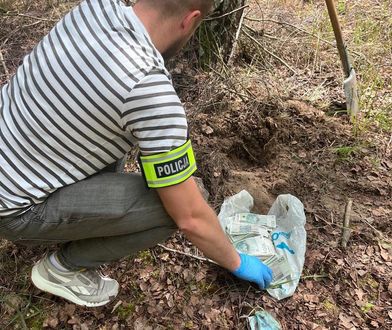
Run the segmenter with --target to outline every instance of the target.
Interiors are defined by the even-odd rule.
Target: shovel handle
[[[340,57],[343,67],[344,73],[346,78],[350,76],[351,68],[351,67],[346,47],[344,42],[337,12],[333,0],[326,0],[326,4],[328,9],[328,11],[334,32]]]

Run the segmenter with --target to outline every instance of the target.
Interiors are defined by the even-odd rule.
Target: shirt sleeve
[[[188,127],[185,112],[170,79],[161,71],[157,70],[152,70],[135,86],[126,100],[124,105],[123,120],[124,129],[133,135],[143,155],[150,155],[168,152],[186,143],[188,135]]]

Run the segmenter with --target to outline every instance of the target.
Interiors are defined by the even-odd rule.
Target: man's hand
[[[269,286],[271,282],[273,277],[272,270],[262,262],[258,258],[244,254],[240,254],[241,262],[240,267],[232,273],[241,279],[256,283],[259,287],[259,288],[263,290]]]
[[[180,229],[194,245],[195,245],[207,256],[242,279],[257,283],[261,289],[267,288],[272,279],[272,271],[258,259],[255,257],[238,253],[228,239],[221,227],[215,212],[211,209],[203,198],[193,178],[191,178],[186,181],[178,185],[170,187],[158,189],[158,193],[166,210]]]

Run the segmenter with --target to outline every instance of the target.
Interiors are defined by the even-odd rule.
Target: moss
[[[141,260],[142,261],[144,265],[152,265],[154,260],[152,255],[150,251],[151,250],[145,250],[138,253],[137,258]]]
[[[324,309],[330,313],[335,314],[337,314],[339,311],[339,309],[335,303],[328,299],[327,299],[322,303],[324,308]]]
[[[365,303],[361,308],[361,311],[366,314],[367,313],[371,311],[375,305],[369,302]]]
[[[127,304],[123,304],[117,308],[116,313],[117,311],[117,315],[121,320],[125,320],[132,315],[135,311],[136,307],[134,303],[125,303]]]

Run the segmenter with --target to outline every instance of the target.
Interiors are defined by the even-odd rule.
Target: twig
[[[244,30],[244,34],[253,41],[264,51],[276,59],[289,69],[291,71],[295,74],[296,74],[296,72],[288,63],[278,56],[267,49],[256,39],[248,33],[245,31]],[[246,27],[247,27],[247,25],[243,25]]]
[[[235,37],[233,45],[227,62],[227,66],[228,64],[229,66],[233,64],[233,59],[235,54],[237,50],[238,42],[241,32],[244,20],[245,14],[245,6],[242,12],[238,27]]]
[[[346,248],[350,237],[351,235],[350,223],[352,206],[353,202],[352,199],[348,199],[348,201],[345,210],[343,228],[342,240],[341,244],[343,248]]]
[[[375,231],[381,238],[382,239],[389,243],[392,243],[392,240],[386,237],[385,236],[381,231],[376,228],[370,223],[365,219],[363,219],[360,217],[359,219]]]
[[[203,20],[205,21],[210,21],[223,18],[233,14],[241,10],[244,10],[245,8],[249,8],[249,5],[245,5],[238,8],[233,10],[233,11],[226,13],[220,16],[212,17],[208,17]]]
[[[392,143],[392,132],[388,143],[387,144],[385,152],[385,156],[387,156],[389,152],[389,149]]]
[[[1,14],[0,16],[7,16],[9,17],[18,16],[26,18],[28,18],[40,21],[44,21],[51,22],[55,23],[59,21],[57,20],[40,17],[38,17],[26,14],[18,13],[3,13],[5,14]]]
[[[157,245],[167,251],[183,255],[196,259],[201,261],[208,262],[215,264],[217,264],[217,263],[210,259],[197,256],[196,256],[192,254],[188,253],[173,249],[167,247],[161,244],[159,244]]]
[[[291,27],[303,33],[318,39],[319,40],[331,46],[336,47],[335,43],[331,42],[331,41],[324,39],[319,36],[304,29],[293,24],[287,22],[279,21],[271,19],[260,19],[246,16],[245,19],[250,21],[257,22],[268,22],[280,25],[287,26]],[[371,63],[366,57],[364,54],[349,48],[350,52],[364,58],[369,65]]]
[[[0,48],[0,62],[2,63],[4,70],[4,72],[7,77],[9,76],[9,72],[7,67],[6,64],[6,63],[3,56],[2,50]]]
[[[245,104],[248,100],[253,99],[250,95],[248,95],[244,94],[239,92],[233,87],[227,86],[227,89],[234,94],[241,98],[241,99]],[[234,85],[231,81],[229,77],[225,77],[219,72],[212,67],[213,66],[208,65],[208,68],[215,73],[227,84]],[[248,93],[250,92],[246,89],[244,90]]]
[[[274,23],[280,25],[285,25],[293,28],[303,33],[318,39],[323,42],[328,44],[332,46],[335,46],[333,42],[321,38],[317,35],[299,27],[290,23],[286,22],[279,21],[271,19],[260,19],[249,17],[245,17],[246,20],[257,22],[267,22]]]

